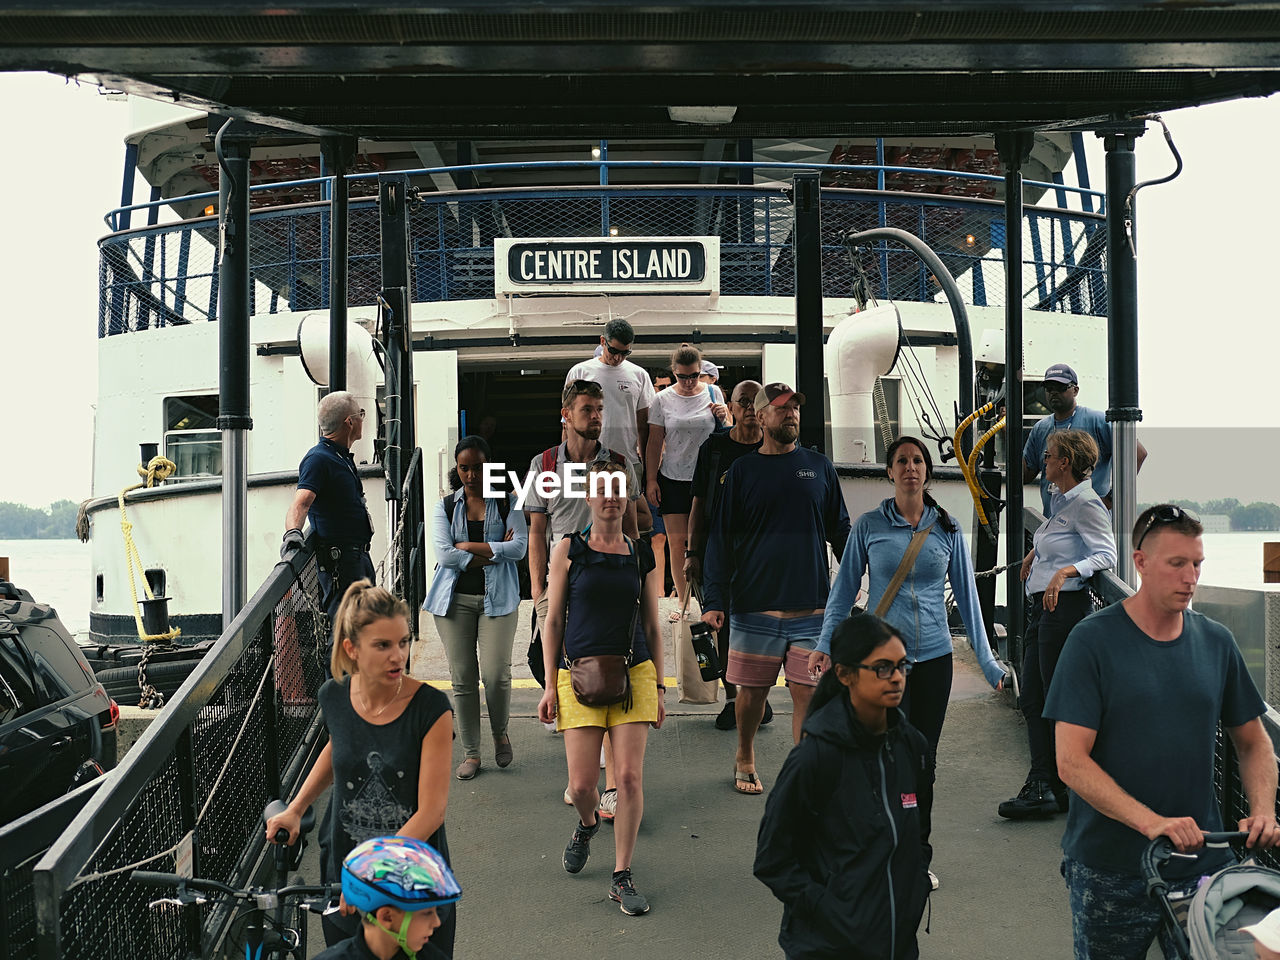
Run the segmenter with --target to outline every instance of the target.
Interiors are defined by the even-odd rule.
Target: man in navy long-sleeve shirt
[[[797,742],[815,682],[808,670],[807,658],[820,632],[829,586],[826,543],[840,556],[851,527],[834,467],[821,453],[798,447],[799,409],[805,398],[783,383],[769,383],[756,393],[755,411],[764,435],[760,449],[737,460],[725,476],[721,507],[715,519],[706,549],[703,621],[718,631],[723,624],[726,602],[731,612],[731,640],[725,679],[738,686],[737,711],[738,746],[735,761],[735,789],[745,794],[761,794],[764,788],[755,769],[754,738],[763,715],[767,694],[783,665],[793,704],[793,737]]]

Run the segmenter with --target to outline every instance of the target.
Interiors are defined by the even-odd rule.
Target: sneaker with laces
[[[617,798],[617,793],[616,788],[607,788],[600,796],[597,813],[598,819],[612,824],[616,816]]]
[[[627,869],[614,873],[609,890],[609,898],[620,904],[620,908],[623,913],[632,916],[636,916],[648,913],[649,905],[645,897],[636,891],[632,880],[631,871]]]
[[[715,719],[714,724],[717,729],[726,731],[736,729],[736,701],[732,699],[726,701],[725,705]]]
[[[580,872],[585,865],[589,856],[589,845],[591,840],[600,829],[600,821],[598,817],[596,824],[588,827],[580,823],[576,825],[571,839],[564,852],[563,859],[564,870],[572,874]]]
[[[1047,781],[1038,779],[1028,779],[1016,797],[1001,803],[998,808],[998,813],[1001,817],[1014,820],[1047,817],[1060,812],[1059,803]]]

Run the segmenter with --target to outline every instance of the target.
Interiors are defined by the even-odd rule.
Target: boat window
[[[222,472],[221,432],[216,426],[218,398],[216,394],[164,398],[165,431],[164,436],[165,456],[176,464],[175,478],[188,478],[220,476]]]

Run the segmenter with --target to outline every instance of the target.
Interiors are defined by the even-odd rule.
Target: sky
[[[1186,166],[1176,181],[1144,190],[1138,195],[1140,400],[1145,416],[1138,435],[1151,454],[1140,479],[1139,500],[1231,498],[1280,502],[1280,420],[1268,384],[1280,383],[1276,356],[1279,312],[1272,280],[1280,271],[1276,238],[1280,225],[1280,192],[1270,180],[1273,159],[1280,151],[1280,97],[1190,108],[1165,115]],[[96,379],[97,240],[107,232],[102,217],[120,202],[124,136],[135,126],[134,107],[93,87],[42,74],[0,74],[9,148],[0,152],[0,183],[5,184],[0,249],[0,410],[4,411],[5,464],[0,473],[0,499],[42,507],[57,499],[81,500],[89,495]],[[1153,125],[1137,142],[1138,180],[1165,176],[1174,165],[1159,128]],[[1089,134],[1090,168],[1095,188],[1103,188],[1102,144]],[[1105,410],[1108,398],[1081,396],[1080,403]],[[140,177],[137,200],[147,199]]]

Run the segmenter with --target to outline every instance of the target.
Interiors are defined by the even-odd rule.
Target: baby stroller
[[[1148,892],[1161,906],[1165,927],[1170,932],[1182,960],[1241,960],[1254,957],[1254,938],[1242,928],[1258,922],[1280,906],[1280,873],[1253,862],[1244,862],[1222,869],[1203,882],[1189,901],[1184,926],[1168,896],[1168,885],[1159,870],[1174,857],[1194,857],[1198,854],[1178,854],[1169,838],[1159,837],[1149,845],[1142,858],[1142,868]],[[1221,848],[1234,843],[1243,844],[1249,835],[1238,831],[1205,834],[1206,847]]]

